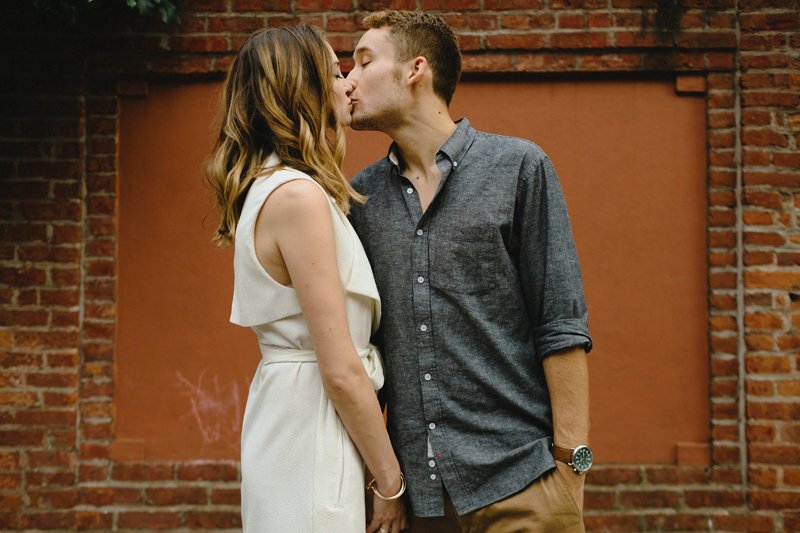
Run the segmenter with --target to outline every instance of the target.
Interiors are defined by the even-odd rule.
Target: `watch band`
[[[560,447],[552,443],[552,454],[555,459],[559,461],[567,464],[571,464],[572,460],[572,449]]]

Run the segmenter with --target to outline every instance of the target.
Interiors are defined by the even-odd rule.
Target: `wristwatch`
[[[593,454],[590,448],[586,445],[580,445],[572,449],[560,447],[552,443],[552,453],[554,458],[572,467],[575,474],[584,474],[589,471],[593,463]]]

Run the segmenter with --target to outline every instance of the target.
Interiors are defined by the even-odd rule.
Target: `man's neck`
[[[432,109],[428,111],[421,109],[411,113],[400,127],[389,133],[399,149],[398,155],[404,168],[423,169],[435,163],[435,156],[437,152],[457,128],[446,109],[443,109]]]

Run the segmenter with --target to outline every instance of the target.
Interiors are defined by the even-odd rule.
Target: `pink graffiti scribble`
[[[205,377],[204,369],[197,378],[197,383],[193,383],[179,371],[175,374],[179,383],[184,389],[184,394],[188,396],[191,406],[191,413],[197,425],[205,445],[214,444],[221,442],[228,447],[238,451],[239,443],[235,436],[239,434],[242,415],[240,390],[237,382],[231,382],[224,386],[220,385],[218,376],[212,377],[209,384]]]

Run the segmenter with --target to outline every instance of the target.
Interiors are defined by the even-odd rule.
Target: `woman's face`
[[[340,71],[338,58],[329,43],[327,46],[331,59],[335,76],[332,81],[333,99],[336,112],[337,118],[342,125],[347,126],[351,124],[351,118],[352,104],[349,96],[353,89],[352,83],[343,76]]]

